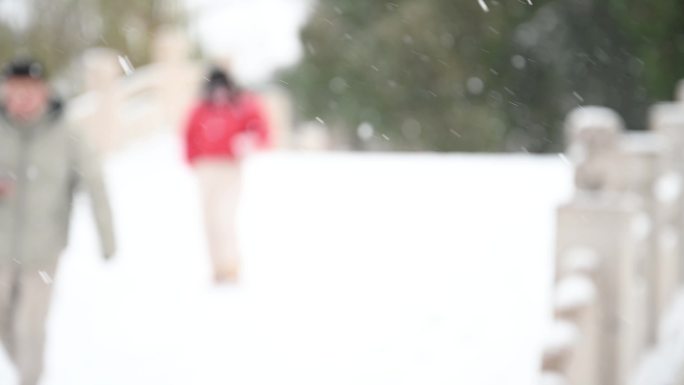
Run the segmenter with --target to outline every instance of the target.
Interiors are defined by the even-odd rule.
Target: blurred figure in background
[[[214,271],[214,279],[216,283],[237,281],[239,272],[239,260],[236,227],[236,217],[241,181],[241,162],[245,156],[258,149],[264,148],[270,143],[266,117],[259,102],[255,96],[237,87],[231,77],[224,71],[214,67],[208,75],[203,98],[192,110],[185,131],[185,144],[187,161],[195,168],[201,190],[209,249]]]
[[[98,163],[74,130],[68,128],[62,117],[62,104],[52,98],[40,63],[29,59],[16,59],[3,69],[0,111],[0,337],[19,373],[22,385],[35,385],[39,381],[43,365],[45,326],[51,300],[52,282],[58,259],[67,242],[71,207],[75,191],[80,187],[89,193],[105,258],[112,256],[115,248],[110,209]]]

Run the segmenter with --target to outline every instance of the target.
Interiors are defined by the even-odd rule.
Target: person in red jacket
[[[205,221],[209,248],[214,270],[214,278],[217,283],[237,281],[239,272],[239,259],[236,232],[236,215],[240,186],[240,165],[245,156],[257,150],[268,146],[269,138],[267,121],[259,101],[255,95],[239,89],[227,73],[219,69],[212,69],[207,78],[204,97],[192,110],[185,129],[185,142],[186,158],[197,174],[203,201]]]

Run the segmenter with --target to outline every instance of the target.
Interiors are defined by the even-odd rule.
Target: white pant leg
[[[206,233],[215,276],[217,279],[228,278],[237,273],[239,262],[237,239],[236,219],[241,185],[240,180],[240,168],[238,163],[227,161],[207,161],[199,163],[196,167],[202,195]]]

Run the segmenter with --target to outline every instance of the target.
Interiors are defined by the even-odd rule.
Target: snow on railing
[[[557,266],[554,301],[554,322],[544,354],[541,384],[558,383],[573,385],[615,385],[638,384],[663,385],[680,381],[681,368],[673,367],[658,371],[658,378],[649,378],[647,373],[653,372],[654,352],[662,352],[661,345],[671,339],[671,333],[664,335],[665,314],[670,313],[674,299],[683,282],[684,252],[684,196],[682,186],[684,178],[684,103],[660,103],[650,110],[650,131],[642,133],[627,133],[619,116],[612,110],[600,107],[584,107],[573,111],[566,120],[566,133],[568,141],[567,157],[574,166],[576,192],[570,201],[557,210]],[[670,366],[684,364],[684,348],[682,359],[660,360]],[[679,98],[684,98],[684,82],[678,90]]]

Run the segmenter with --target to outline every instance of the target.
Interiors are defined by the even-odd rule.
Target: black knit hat
[[[207,87],[212,89],[220,87],[224,87],[230,89],[235,88],[235,84],[232,78],[223,70],[219,68],[215,67],[209,71],[207,78]]]
[[[217,67],[215,67],[210,69],[210,70],[205,78],[206,82],[204,85],[203,96],[206,100],[211,100],[213,92],[217,89],[224,88],[231,92],[234,95],[241,91],[230,75],[225,71]]]
[[[31,58],[25,57],[16,58],[5,65],[2,71],[2,76],[5,78],[20,77],[26,77],[39,80],[45,80],[45,73],[44,66],[39,62]]]

